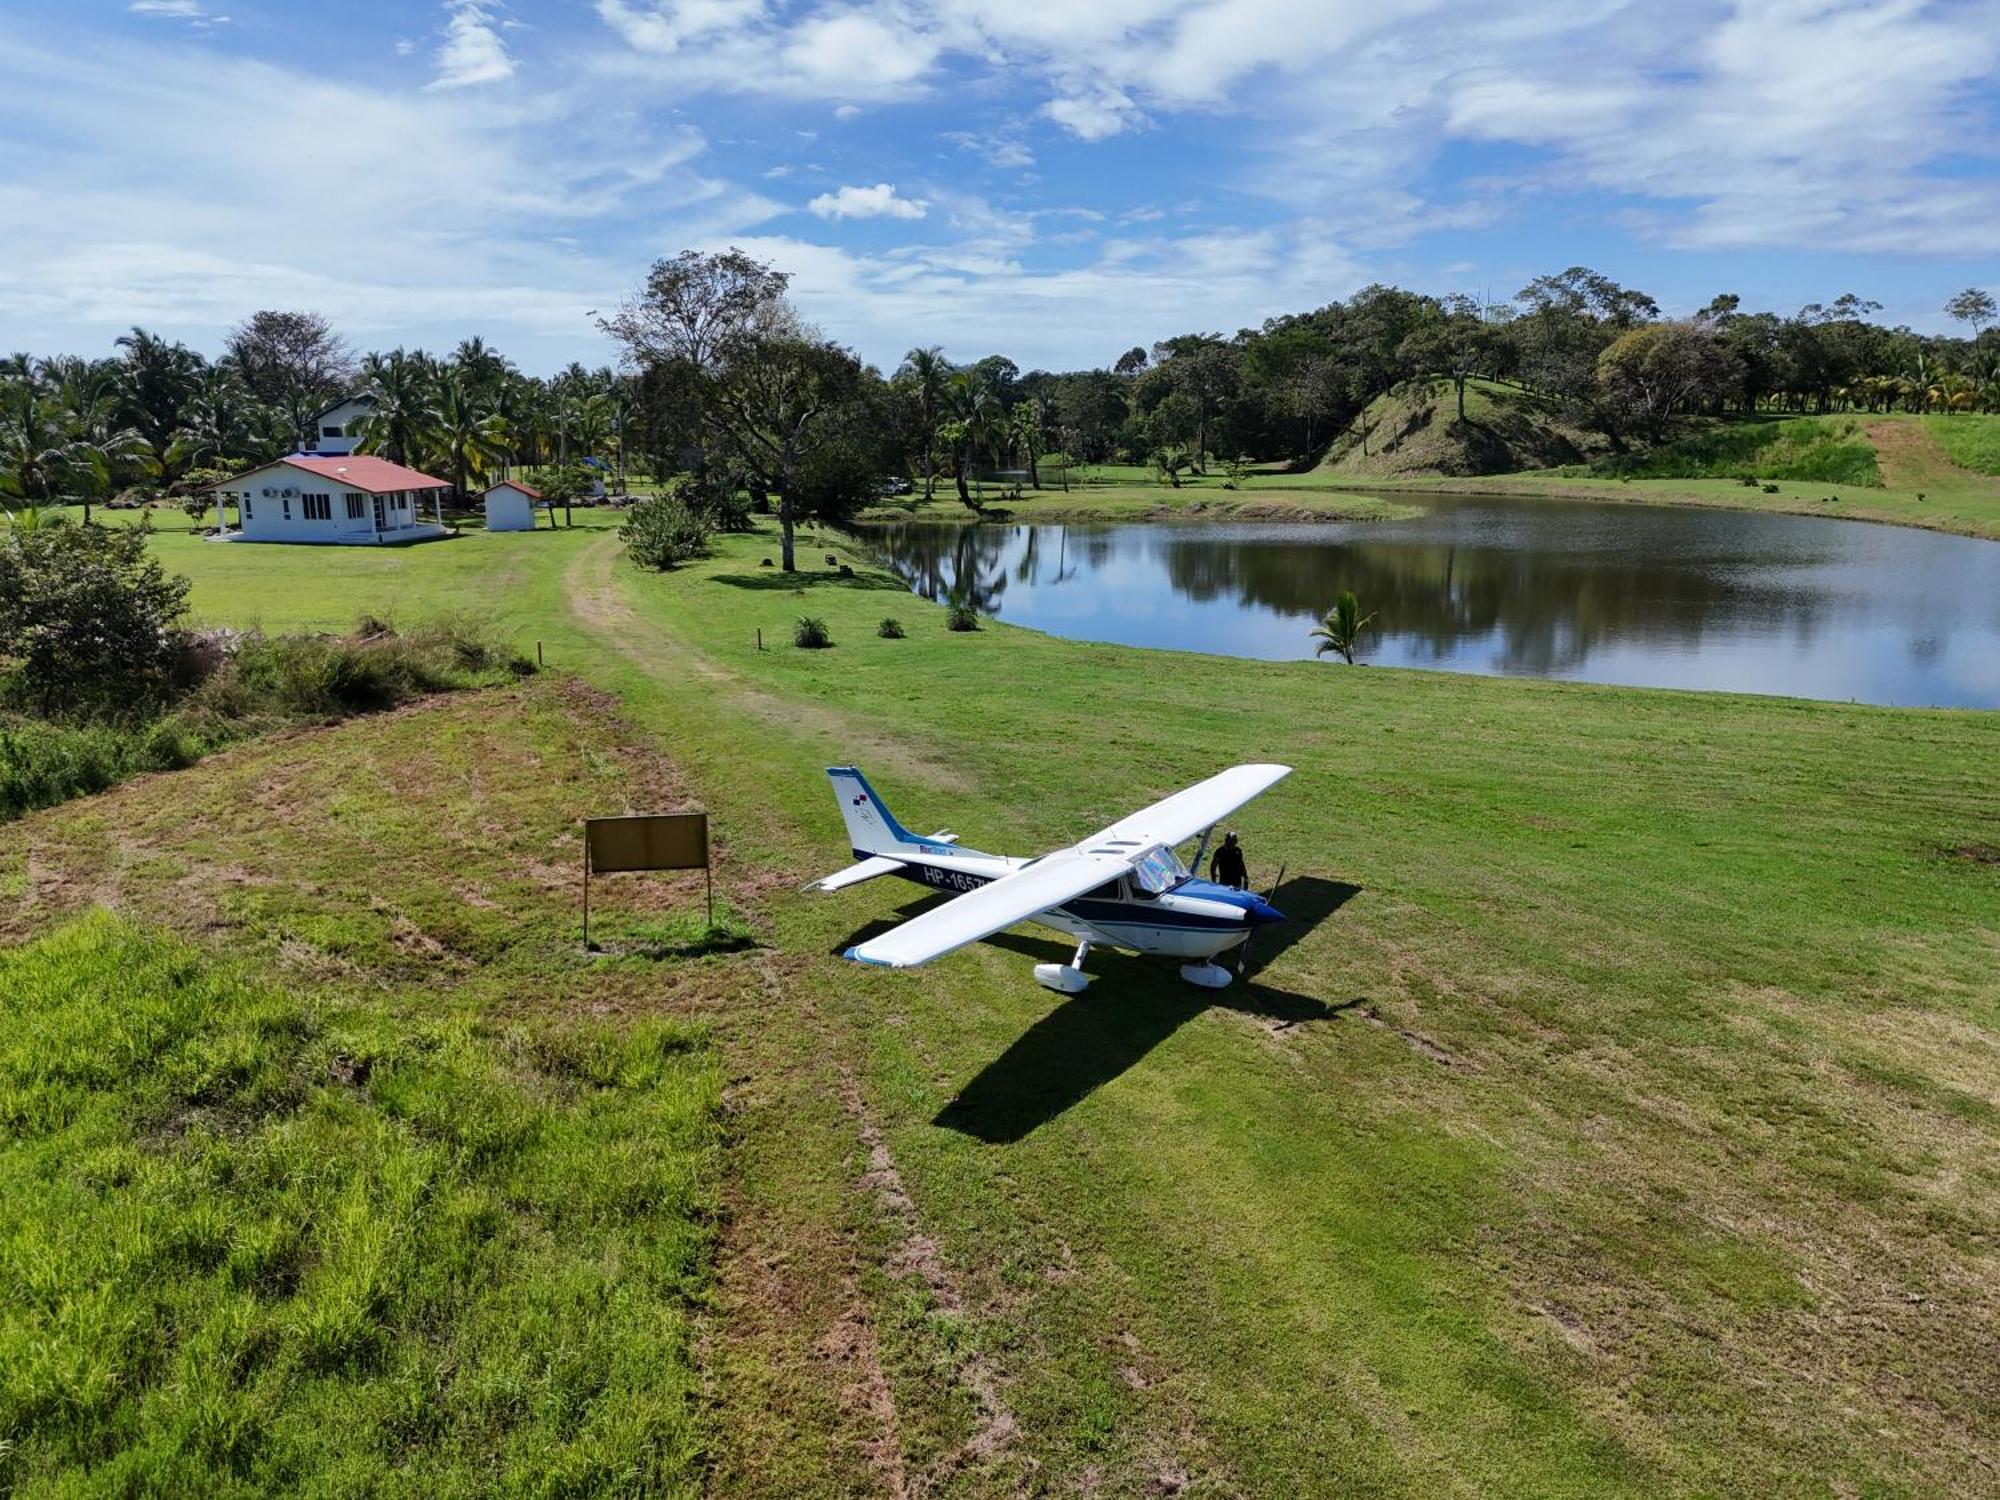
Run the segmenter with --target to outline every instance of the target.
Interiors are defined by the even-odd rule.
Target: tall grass
[[[385,709],[422,695],[488,684],[527,669],[463,623],[443,622],[402,636],[378,624],[351,637],[249,637],[161,719],[135,724],[62,724],[23,716],[0,715],[0,819],[104,789],[137,773],[182,768],[234,740],[268,729]]]
[[[314,1003],[211,966],[192,949],[97,914],[0,958],[0,1449],[0,1492],[244,1495],[307,1491],[330,1494],[665,1493],[692,1491],[695,1444],[688,1310],[703,1282],[712,1216],[718,1071],[702,1034],[677,1020],[646,1019],[627,1028],[537,1023],[513,1031],[403,1015],[391,1004]]]
[[[1959,467],[1981,474],[2000,475],[2000,416],[1978,414],[1932,415],[1924,417],[1927,428],[1940,442],[1952,462]]]
[[[1665,444],[1644,454],[1623,454],[1601,460],[1592,467],[1596,473],[1648,479],[1734,478],[1752,476],[1764,479],[1879,487],[1882,482],[1876,455],[1855,417],[1755,419],[1716,426]]]

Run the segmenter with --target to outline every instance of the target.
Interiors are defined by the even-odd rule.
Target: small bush
[[[796,621],[793,631],[793,642],[796,647],[807,649],[824,649],[833,645],[829,630],[824,620],[809,616],[802,616]]]
[[[950,607],[946,620],[947,629],[954,632],[971,632],[980,630],[980,618],[978,613],[971,605],[959,604]]]
[[[1761,487],[1763,493],[1770,494],[1779,494],[1780,486],[1774,483],[1764,483]]]
[[[905,632],[899,621],[893,617],[886,617],[881,621],[877,631],[878,636],[885,639],[901,639],[905,637]]]
[[[675,495],[667,495],[644,500],[635,505],[620,529],[632,560],[643,566],[663,571],[705,554],[711,528],[707,519]]]

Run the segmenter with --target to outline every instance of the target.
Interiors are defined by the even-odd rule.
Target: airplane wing
[[[847,950],[847,957],[863,962],[898,968],[920,964],[1061,905],[1121,875],[1131,861],[1122,853],[1099,853],[1073,848],[1060,850],[899,925],[887,933]]]
[[[1117,844],[1137,843],[1141,849],[1155,845],[1176,845],[1201,833],[1291,774],[1291,767],[1275,764],[1250,764],[1233,767],[1122,819],[1076,847],[1086,849],[1101,849]]]
[[[1270,763],[1233,767],[1126,818],[1073,847],[1057,851],[847,951],[847,958],[890,967],[910,967],[940,956],[1065,903],[1123,874],[1138,858],[1156,846],[1177,844],[1203,831],[1291,773],[1290,767]]]

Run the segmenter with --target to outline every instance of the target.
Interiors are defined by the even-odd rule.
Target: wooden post
[[[764,650],[762,639],[761,626],[756,629],[756,649],[760,652]]]
[[[589,835],[585,835],[583,851],[583,943],[586,954],[590,952],[590,942],[588,934],[590,867]]]
[[[543,649],[543,641],[537,640],[537,663],[538,667],[545,665]]]

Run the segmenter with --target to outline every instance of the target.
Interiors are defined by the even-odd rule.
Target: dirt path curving
[[[781,700],[748,680],[743,674],[708,655],[659,620],[635,611],[622,591],[615,568],[622,551],[615,536],[608,535],[581,551],[565,572],[565,591],[573,618],[605,644],[653,678],[664,681],[672,674],[691,674],[728,692],[732,704],[762,723],[797,737],[815,738],[831,745],[843,760],[862,760],[894,770],[900,778],[916,778],[942,791],[969,793],[975,790],[955,767],[912,748],[906,741],[907,725],[893,732],[822,703],[797,698]]]

